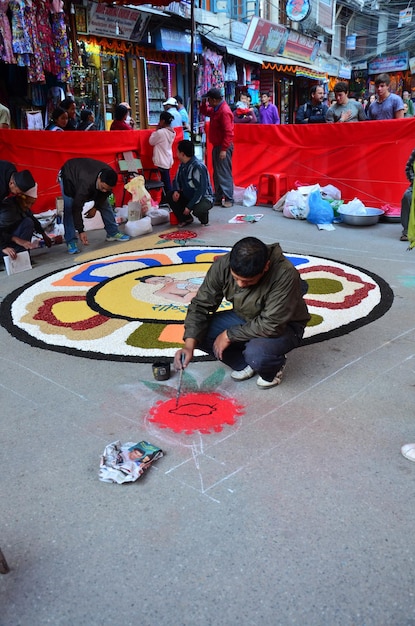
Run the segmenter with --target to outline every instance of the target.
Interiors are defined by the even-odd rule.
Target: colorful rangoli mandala
[[[19,339],[39,347],[89,358],[149,362],[156,357],[172,357],[181,344],[184,320],[188,305],[215,258],[228,252],[229,247],[187,246],[148,250],[114,255],[62,270],[27,285],[10,294],[1,305],[2,326]],[[347,333],[378,318],[390,308],[394,297],[391,289],[381,278],[360,269],[342,263],[311,256],[286,253],[287,257],[297,268],[309,286],[306,299],[312,318],[305,332],[305,343],[312,343]],[[199,351],[194,355],[199,359],[209,359],[205,353]],[[223,310],[230,308],[230,304],[225,301],[220,305]]]

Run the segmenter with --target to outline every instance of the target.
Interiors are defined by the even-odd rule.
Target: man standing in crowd
[[[375,101],[370,106],[368,112],[368,119],[373,120],[400,119],[404,117],[404,104],[402,99],[398,95],[391,93],[389,89],[390,83],[390,78],[388,74],[383,73],[378,75],[375,80],[375,86],[377,97]]]
[[[264,92],[260,93],[261,104],[258,111],[259,120],[259,124],[280,124],[280,119],[278,110],[276,106],[271,101],[269,92]]]
[[[212,152],[213,178],[215,204],[228,208],[233,207],[233,198],[234,186],[232,172],[232,164],[234,133],[234,126],[233,113],[223,97],[220,89],[212,88],[204,95],[200,109],[200,113],[210,118],[209,131],[209,140],[213,147]]]
[[[0,103],[0,130],[1,128],[5,129],[9,129],[11,125],[11,120],[10,111],[7,107]]]
[[[323,103],[324,97],[324,88],[319,85],[313,85],[310,90],[310,100],[298,108],[296,115],[295,123],[300,124],[309,124],[326,123],[326,115],[329,107]]]
[[[209,211],[213,205],[213,195],[208,172],[206,166],[196,157],[193,143],[188,140],[183,140],[178,143],[177,150],[177,155],[181,163],[173,183],[173,190],[167,194],[166,200],[179,221],[179,227],[190,225],[194,221],[192,215],[198,218],[202,225],[208,225],[209,219]]]
[[[247,237],[237,242],[229,253],[218,257],[208,271],[202,284],[189,305],[185,320],[184,347],[176,352],[174,362],[176,370],[185,369],[193,357],[194,350],[198,348],[211,354],[233,369],[231,376],[236,381],[248,380],[258,372],[257,386],[263,390],[280,384],[286,361],[286,354],[301,344],[304,330],[310,318],[303,296],[305,290],[299,272],[284,255],[278,242],[267,246],[257,238]],[[232,309],[217,312],[224,299],[232,305]]]
[[[171,126],[173,129],[178,127],[183,128],[183,122],[182,117],[177,107],[177,101],[174,97],[169,97],[163,104],[164,110],[168,112],[172,115],[173,119]]]
[[[18,172],[14,164],[7,161],[0,161],[0,201],[10,195],[19,195],[34,187],[36,183],[32,175],[29,170],[24,170]]]
[[[89,201],[94,201],[94,208],[100,211],[107,234],[106,241],[128,241],[130,237],[120,232],[116,223],[114,213],[108,202],[108,198],[117,182],[117,173],[104,162],[88,158],[75,158],[67,160],[57,176],[61,187],[64,204],[64,220],[65,240],[70,254],[75,254],[79,252],[76,231],[78,231],[80,239],[83,245],[88,245],[88,239],[84,227],[82,212],[84,204]],[[89,210],[89,217],[93,216]]]
[[[355,100],[350,100],[348,97],[348,85],[344,82],[338,82],[334,88],[334,94],[336,102],[327,110],[326,119],[327,123],[348,122],[366,121],[366,116],[362,104]]]

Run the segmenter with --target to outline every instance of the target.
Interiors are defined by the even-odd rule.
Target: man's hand
[[[226,157],[226,150],[221,150],[219,154],[219,158],[220,160],[224,160]]]
[[[49,248],[52,246],[52,241],[46,233],[43,233],[42,238],[43,236],[43,241],[44,241],[46,246]]]
[[[180,195],[179,191],[174,191],[172,195],[172,198],[174,202],[178,202],[178,201],[180,197]]]
[[[213,351],[215,356],[218,360],[222,360],[223,352],[228,348],[231,343],[228,337],[226,330],[219,335],[217,337],[213,345]]]
[[[186,215],[187,216],[191,214],[191,212],[189,208],[185,207],[183,211],[183,215]]]
[[[10,247],[7,247],[3,249],[2,250],[3,255],[7,255],[8,256],[13,260],[15,260],[17,257],[17,253],[14,248]]]
[[[180,371],[181,369],[185,369],[192,359],[193,357],[193,348],[185,348],[179,350],[175,353],[174,360],[174,367],[176,371]]]
[[[79,233],[79,236],[82,244],[85,245],[89,245],[88,238],[86,232],[81,232],[83,233]]]
[[[345,111],[341,114],[340,121],[345,122],[349,121],[352,116],[352,112],[349,110],[347,111]]]

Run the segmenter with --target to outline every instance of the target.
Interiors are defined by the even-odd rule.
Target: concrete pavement
[[[347,335],[301,348],[290,354],[283,385],[266,391],[256,388],[255,379],[237,384],[227,374],[221,387],[246,407],[237,427],[210,435],[186,436],[156,429],[144,419],[156,396],[139,381],[151,379],[151,365],[85,359],[35,348],[18,341],[1,328],[0,502],[1,520],[0,545],[12,571],[0,577],[0,626],[86,625],[241,626],[409,626],[415,624],[415,559],[414,536],[415,466],[400,455],[400,445],[415,440],[414,399],[415,309],[415,254],[399,241],[400,225],[383,223],[363,229],[339,225],[334,232],[318,231],[314,225],[287,219],[265,207],[254,209],[266,215],[256,224],[228,224],[228,219],[245,208],[235,206],[231,209],[213,208],[210,226],[197,231],[208,245],[231,245],[243,236],[256,235],[267,243],[279,241],[286,252],[307,253],[348,263],[378,274],[391,285],[395,295],[393,306],[383,317]],[[98,482],[99,456],[108,442],[142,439],[158,444],[166,453],[138,483],[121,486]],[[0,298],[25,283],[76,262],[61,245],[34,253],[34,270],[9,277],[0,273]],[[219,367],[216,362],[194,363],[190,370],[199,383]],[[92,231],[90,249],[102,247],[103,231]],[[108,244],[111,253],[119,244]]]

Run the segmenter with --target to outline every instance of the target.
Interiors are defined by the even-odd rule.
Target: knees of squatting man
[[[257,386],[261,389],[269,389],[281,383],[288,353],[300,345],[305,327],[310,318],[303,296],[306,290],[297,270],[284,256],[279,243],[267,245],[255,237],[247,237],[237,242],[229,253],[216,258],[188,308],[185,320],[184,347],[176,352],[174,363],[177,370],[187,367],[193,357],[195,348],[203,349],[231,367],[231,377],[236,381],[248,380],[257,374]],[[211,303],[216,302],[218,308],[223,299],[233,303],[232,310],[211,312]]]

